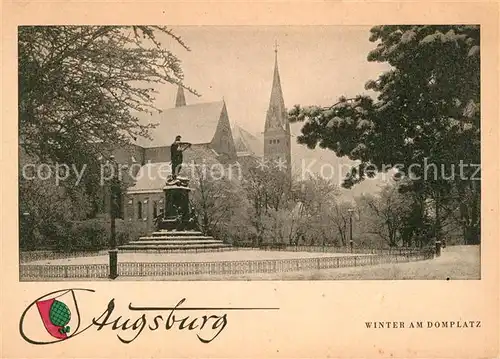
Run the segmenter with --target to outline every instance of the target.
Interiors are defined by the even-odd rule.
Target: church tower
[[[284,102],[280,80],[277,57],[277,45],[275,51],[275,61],[273,82],[272,87],[269,106],[266,117],[264,133],[264,158],[270,161],[268,166],[277,167],[279,162],[287,167],[281,166],[281,169],[285,170],[291,179],[291,140],[290,127]]]

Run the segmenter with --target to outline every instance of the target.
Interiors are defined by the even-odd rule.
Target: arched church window
[[[153,203],[153,218],[156,218],[158,215],[158,203],[159,202],[155,201]]]
[[[142,201],[139,200],[137,203],[137,219],[142,219],[143,217],[143,210]]]

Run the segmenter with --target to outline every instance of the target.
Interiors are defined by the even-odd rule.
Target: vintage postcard
[[[2,263],[2,358],[71,357],[380,357],[403,358],[439,357],[494,358],[498,356],[498,101],[499,9],[497,3],[245,3],[110,3],[4,2],[2,71],[3,220]]]

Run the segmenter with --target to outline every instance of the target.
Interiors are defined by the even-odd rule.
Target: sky
[[[163,43],[180,59],[185,77],[185,84],[199,92],[201,97],[186,93],[187,104],[225,100],[230,119],[251,132],[257,133],[263,131],[272,83],[276,41],[278,45],[278,62],[285,104],[289,108],[296,104],[307,105],[332,105],[341,95],[350,96],[366,92],[363,87],[367,80],[377,78],[380,73],[386,69],[385,64],[370,63],[366,60],[368,52],[377,45],[368,40],[370,27],[362,26],[296,26],[292,27],[278,26],[261,27],[241,26],[233,27],[189,26],[191,27],[172,27],[175,34],[180,36],[190,48],[189,53],[171,39]],[[169,108],[174,106],[177,88],[171,85],[159,86],[156,105],[160,108]]]
[[[385,64],[367,62],[367,54],[377,45],[369,41],[369,26],[279,26],[259,27],[253,26],[201,27],[172,27],[173,32],[182,38],[191,51],[187,51],[174,41],[166,37],[161,42],[180,59],[184,74],[184,84],[200,92],[201,98],[186,92],[186,104],[225,100],[230,120],[253,134],[262,134],[272,86],[275,57],[275,43],[277,47],[278,64],[285,106],[291,109],[295,104],[328,106],[336,103],[340,96],[352,97],[358,94],[375,95],[363,88],[369,79],[375,79],[389,67]],[[346,158],[337,158],[332,151],[321,149],[310,150],[306,147],[295,143],[292,147],[292,160],[294,168],[300,171],[301,163],[316,163],[311,167],[316,174],[324,164],[340,169],[332,176],[339,185],[352,162]],[[163,109],[174,107],[177,87],[173,85],[162,85],[158,90],[156,106]],[[347,200],[361,194],[378,192],[382,183],[378,180],[367,180],[351,189],[342,191]],[[300,133],[301,124],[293,124],[292,129],[293,137]]]

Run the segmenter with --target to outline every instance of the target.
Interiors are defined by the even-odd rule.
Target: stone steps
[[[231,246],[226,244],[220,243],[213,244],[183,244],[177,245],[153,244],[155,245],[147,244],[128,244],[120,246],[120,250],[140,250],[138,251],[145,250],[175,250],[175,249],[179,250],[200,249],[214,249],[226,247],[230,247]]]
[[[159,252],[203,252],[225,250],[231,249],[230,245],[223,243],[223,241],[214,239],[213,237],[204,235],[199,231],[183,231],[159,230],[123,245],[118,248],[122,252],[150,252],[154,253]]]
[[[163,253],[194,253],[217,252],[225,252],[234,250],[234,248],[230,246],[214,248],[187,248],[189,249],[183,248],[179,249],[165,248],[161,248],[147,249],[141,248],[140,250],[132,249],[125,249],[127,248],[120,249],[120,253],[150,253],[154,254]]]
[[[139,238],[138,241],[180,241],[199,240],[213,240],[213,237],[207,236],[145,236]]]
[[[201,244],[225,244],[221,241],[208,237],[208,239],[197,239],[179,240],[165,239],[145,240],[141,239],[136,241],[131,241],[126,245],[178,245]]]
[[[172,237],[172,236],[179,237],[186,237],[199,236],[203,236],[202,232],[198,231],[172,231],[163,230],[159,231],[156,231],[152,233],[151,234],[152,237],[165,237],[163,236]]]

